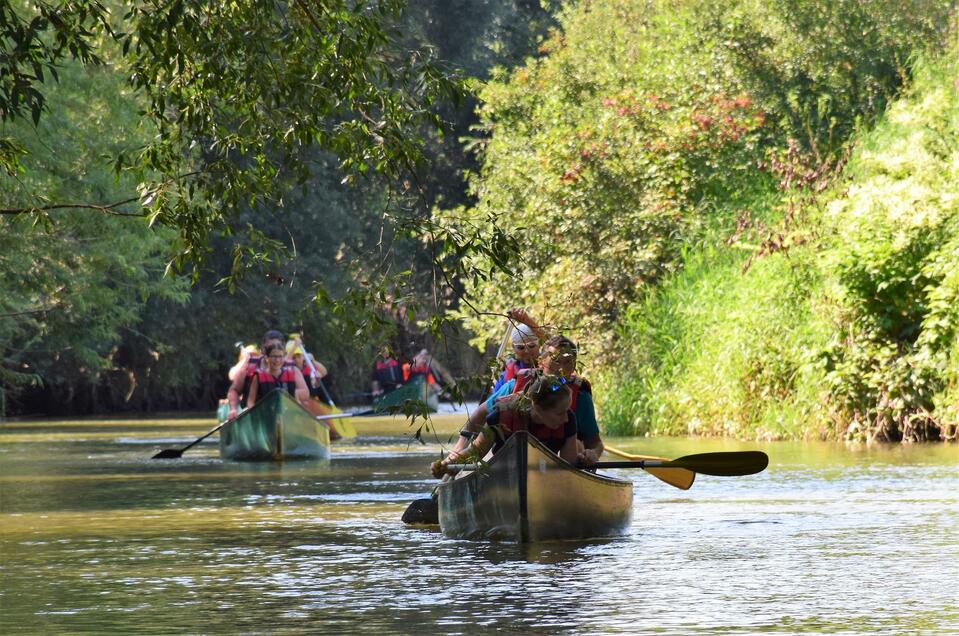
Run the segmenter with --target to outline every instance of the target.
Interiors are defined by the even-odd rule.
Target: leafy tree
[[[393,330],[426,313],[419,300],[444,279],[433,263],[447,253],[442,229],[422,213],[435,198],[462,199],[462,183],[457,173],[469,164],[455,141],[474,120],[471,103],[440,102],[436,96],[456,96],[458,86],[428,60],[434,46],[455,65],[482,76],[493,62],[511,62],[527,50],[530,34],[547,23],[548,14],[536,3],[498,2],[467,15],[447,12],[442,3],[423,3],[402,17],[399,2],[379,3],[371,11],[360,4],[247,2],[221,9],[198,3],[166,3],[157,14],[152,4],[77,2],[53,6],[11,5],[5,16],[10,49],[31,49],[45,73],[32,66],[18,77],[32,92],[41,126],[60,119],[61,104],[47,97],[61,92],[89,103],[96,117],[134,135],[112,137],[95,152],[97,132],[87,131],[83,170],[71,165],[50,175],[42,162],[60,140],[44,131],[47,146],[21,145],[20,182],[3,191],[6,217],[42,217],[50,228],[67,217],[63,210],[89,204],[74,223],[97,212],[141,215],[155,228],[181,224],[180,265],[204,259],[188,297],[147,295],[142,301],[127,301],[123,328],[103,336],[99,368],[116,369],[118,390],[101,391],[97,402],[86,398],[103,376],[56,378],[41,398],[69,409],[207,406],[221,389],[224,362],[232,357],[234,339],[256,340],[266,327],[300,328],[320,358],[345,371],[332,379],[344,387],[365,384],[372,343],[357,351],[358,331],[372,342],[389,341]],[[45,49],[49,33],[61,33],[76,44],[79,62],[59,71],[66,79],[63,92],[47,82],[73,48]],[[70,347],[65,338],[47,344],[37,323],[18,333],[33,333],[31,347],[14,357],[44,359],[53,345]],[[113,71],[114,79],[75,96],[74,78],[104,78]],[[242,266],[255,266],[232,297],[222,288]],[[119,187],[99,187],[113,179],[93,165],[105,160],[122,170]],[[470,359],[464,343],[449,342],[449,360]],[[117,114],[120,104],[143,109],[149,116],[140,124],[132,112]],[[30,138],[28,127],[16,124],[7,130],[16,141]],[[132,94],[118,79],[131,73],[141,88]],[[453,120],[453,135],[438,134],[438,119]],[[170,232],[153,231],[160,244],[171,244]],[[344,181],[344,163],[352,177],[367,171],[367,179]],[[136,218],[126,217],[127,231],[143,230]],[[141,252],[157,259],[164,251],[154,246]],[[457,300],[444,292],[436,298],[441,306]],[[25,114],[10,107],[5,113],[12,122]],[[408,180],[401,190],[392,187],[402,171]],[[417,345],[433,344],[432,338],[416,335]],[[97,98],[114,96],[107,111]],[[25,224],[11,222],[23,239]],[[413,346],[408,335],[394,346]],[[316,24],[331,28],[321,38]],[[320,56],[309,47],[324,43]],[[63,188],[47,187],[61,177]],[[421,170],[424,155],[432,170]],[[175,166],[187,176],[178,181]]]

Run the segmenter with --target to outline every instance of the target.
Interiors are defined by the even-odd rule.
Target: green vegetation
[[[957,345],[957,272],[959,268],[959,171],[959,102],[955,83],[959,70],[955,49],[935,62],[917,64],[915,80],[907,96],[894,103],[877,127],[860,138],[842,178],[823,194],[805,202],[803,221],[792,224],[793,236],[805,235],[808,241],[754,261],[745,273],[740,272],[747,259],[733,247],[705,250],[686,260],[686,269],[665,281],[623,320],[621,340],[631,344],[619,368],[605,377],[611,392],[605,412],[613,429],[623,432],[686,432],[772,438],[813,436],[901,440],[955,438]]]
[[[261,0],[222,5],[178,0],[155,12],[139,2],[81,0],[53,8],[16,1],[0,8],[0,38],[6,50],[0,82],[0,248],[0,377],[6,389],[44,383],[20,397],[75,410],[208,407],[220,392],[235,339],[254,340],[269,326],[303,330],[341,389],[362,390],[369,360],[383,341],[407,351],[446,333],[445,361],[480,366],[448,319],[461,320],[481,346],[501,329],[500,311],[523,304],[545,323],[578,339],[610,433],[671,433],[770,438],[954,439],[959,421],[959,207],[956,4],[953,0],[601,0],[563,5],[504,0],[483,4],[418,3],[404,16],[400,0],[284,4]],[[159,274],[168,267],[192,273],[193,288]],[[473,78],[467,95],[455,66]]]
[[[470,279],[468,288],[482,307],[527,304],[554,327],[575,335],[586,348],[587,372],[598,376],[604,420],[613,433],[670,432],[777,438],[805,436],[934,439],[949,435],[948,414],[955,397],[955,318],[949,281],[958,264],[950,248],[955,202],[955,116],[942,92],[953,90],[954,66],[914,65],[917,58],[937,60],[948,37],[954,2],[913,2],[905,12],[900,3],[877,0],[833,2],[620,2],[611,0],[568,8],[543,57],[484,86],[482,169],[470,183],[479,203],[471,210],[452,210],[453,218],[499,218],[500,228],[525,238],[524,249],[510,260],[519,276]],[[925,90],[943,110],[915,112],[912,131],[889,119],[857,146],[861,134],[876,122],[919,68],[911,99],[922,103]],[[880,187],[865,167],[887,143],[900,165],[867,169],[912,181]],[[892,135],[910,139],[921,164],[905,163]],[[477,333],[490,333],[495,317],[461,315]],[[891,209],[918,206],[907,220]],[[859,187],[881,196],[873,206]],[[859,148],[847,167],[848,150]]]
[[[225,391],[225,370],[236,359],[235,341],[255,342],[268,327],[301,331],[309,348],[331,368],[330,386],[341,395],[367,388],[369,365],[379,345],[389,343],[402,354],[429,344],[454,371],[478,368],[478,355],[438,321],[431,324],[451,336],[439,347],[418,321],[456,298],[451,293],[432,294],[443,273],[435,268],[444,255],[426,248],[434,227],[425,211],[437,199],[458,203],[466,198],[458,172],[472,165],[455,140],[475,121],[470,103],[440,102],[433,88],[454,86],[453,65],[483,78],[492,65],[520,60],[552,17],[537,3],[503,1],[452,13],[445,1],[418,3],[412,13],[399,15],[401,3],[293,2],[295,20],[281,20],[285,4],[258,0],[223,7],[192,1],[165,3],[161,12],[142,12],[142,2],[79,0],[71,3],[3,3],[0,14],[0,130],[0,245],[0,384],[6,413],[72,413],[212,407]],[[174,278],[176,264],[196,263],[192,287]],[[320,35],[309,9],[321,10],[329,29]],[[454,123],[450,135],[434,125],[438,117]],[[302,81],[315,71],[322,81]],[[433,169],[419,169],[424,157]]]

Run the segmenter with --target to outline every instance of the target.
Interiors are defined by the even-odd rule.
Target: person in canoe
[[[378,355],[375,361],[371,376],[371,394],[374,401],[393,391],[403,383],[403,378],[402,369],[399,361],[394,358],[389,348],[384,347]]]
[[[482,427],[487,416],[493,410],[496,400],[511,394],[521,392],[524,386],[539,373],[555,375],[565,378],[571,393],[571,407],[577,418],[579,448],[577,461],[579,465],[589,466],[595,464],[600,458],[604,450],[604,446],[596,419],[590,384],[586,379],[576,375],[577,348],[574,342],[565,336],[558,335],[550,338],[545,343],[539,361],[539,369],[520,371],[516,377],[506,382],[488,399],[477,407],[471,414],[454,447],[454,451],[461,450]]]
[[[227,398],[228,404],[227,419],[232,419],[236,417],[239,411],[241,399],[247,400],[252,378],[258,369],[265,369],[267,365],[263,355],[251,352],[246,359],[246,366],[239,370],[240,362],[230,370],[231,378],[231,385],[228,391]],[[277,345],[283,346],[285,340],[282,333],[276,330],[268,330],[263,337],[260,351],[265,351],[268,346]]]
[[[473,441],[459,452],[452,452],[445,458],[430,465],[433,476],[439,478],[448,473],[447,466],[452,463],[471,462],[486,455],[491,447],[496,452],[515,431],[527,431],[567,462],[575,465],[577,458],[577,421],[574,412],[570,409],[572,394],[565,378],[555,375],[541,374],[525,386],[522,392],[498,398],[486,419],[486,426]]]
[[[322,379],[328,375],[327,368],[306,351],[299,334],[290,334],[291,339],[286,343],[285,349],[288,360],[299,370],[306,382],[310,398],[302,404],[313,416],[322,416],[331,414],[333,410],[324,400],[326,395],[321,385]],[[323,423],[329,431],[330,441],[335,441],[341,438],[332,422],[324,421]]]
[[[291,339],[286,342],[286,353],[288,358],[297,368],[303,375],[307,382],[311,397],[321,397],[322,395],[319,385],[320,380],[328,375],[328,370],[323,364],[315,359],[311,354],[307,354],[304,348],[301,340],[298,334],[291,334]]]
[[[422,378],[426,388],[426,403],[430,410],[434,411],[438,410],[439,402],[439,397],[442,392],[442,387],[436,379],[440,372],[434,373],[433,360],[428,350],[424,348],[419,351],[410,362],[402,365],[403,384]]]
[[[529,315],[524,308],[513,308],[506,313],[508,319],[512,321],[513,327],[510,337],[513,354],[507,357],[503,368],[492,388],[492,392],[496,393],[503,385],[515,378],[519,371],[537,367],[541,344],[545,337],[545,332]]]
[[[309,401],[309,391],[302,373],[292,363],[287,361],[285,346],[280,343],[272,343],[265,348],[266,367],[258,367],[252,377],[247,403],[248,407],[253,407],[258,397],[277,389],[286,390],[305,407]]]

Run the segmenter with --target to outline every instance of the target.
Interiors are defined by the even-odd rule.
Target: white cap
[[[511,343],[516,344],[529,342],[538,343],[538,337],[529,326],[521,323],[514,324],[514,329],[511,335]]]

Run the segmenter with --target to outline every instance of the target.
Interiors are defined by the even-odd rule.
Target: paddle
[[[184,452],[196,445],[203,440],[220,430],[227,424],[235,420],[236,416],[234,418],[226,420],[218,425],[214,428],[191,443],[181,449],[166,449],[162,450],[150,458],[152,459],[169,459],[180,458]]]
[[[183,453],[208,437],[220,430],[226,425],[238,418],[234,418],[229,420],[224,421],[208,432],[181,449],[165,449],[152,456],[151,459],[172,459],[182,457]],[[326,420],[330,419],[352,417],[352,414],[332,414],[328,415],[314,416],[318,420]]]
[[[657,468],[649,467],[644,469],[651,475],[670,485],[683,490],[688,490],[692,485],[695,479],[696,473],[684,468]],[[668,458],[632,454],[611,446],[605,446],[605,450],[611,454],[630,460],[651,460],[668,461]]]
[[[681,468],[699,473],[716,476],[741,476],[759,473],[768,466],[768,455],[759,451],[743,451],[741,452],[722,452],[704,453],[686,456],[673,460],[652,460],[599,462],[589,468],[603,469],[614,468]],[[451,471],[470,470],[477,470],[480,464],[448,464],[447,469]]]
[[[598,469],[607,468],[680,468],[703,474],[715,476],[742,476],[754,474],[761,472],[768,466],[768,456],[760,451],[742,451],[738,452],[715,452],[690,455],[671,460],[652,460],[599,462],[594,466]]]
[[[302,348],[305,360],[310,368],[313,375],[316,379],[319,387],[333,413],[343,413],[343,411],[336,406],[327,390],[312,361],[312,357],[302,344],[302,340],[299,346]],[[357,430],[347,421],[340,422],[338,418],[330,418],[330,425],[341,438],[353,438],[357,436]]]

